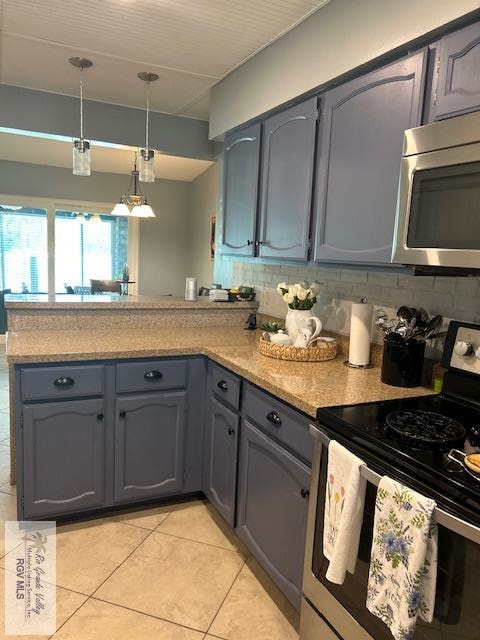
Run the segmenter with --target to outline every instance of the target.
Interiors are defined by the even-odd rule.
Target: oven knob
[[[472,426],[472,427],[470,431],[470,441],[473,446],[480,446],[480,424],[479,424]]]
[[[454,347],[454,350],[457,355],[463,356],[467,356],[472,354],[473,352],[473,347],[471,343],[463,341],[457,341]]]

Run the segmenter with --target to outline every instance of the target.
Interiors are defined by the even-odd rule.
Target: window
[[[128,229],[128,218],[60,210],[55,213],[55,292],[60,293],[65,292],[67,287],[71,287],[75,291],[81,291],[80,287],[90,287],[90,279],[112,280],[121,277],[124,265],[127,261]]]
[[[13,293],[46,293],[48,289],[48,258],[47,235],[47,209],[35,208],[3,204],[5,205],[0,205],[0,289],[11,289]]]

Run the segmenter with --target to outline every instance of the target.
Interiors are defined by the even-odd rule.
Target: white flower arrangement
[[[303,281],[293,284],[288,284],[284,282],[278,284],[277,289],[278,293],[282,296],[283,300],[287,303],[290,309],[299,310],[310,310],[317,301],[316,297],[320,291],[321,285],[315,281],[309,285],[308,282]]]

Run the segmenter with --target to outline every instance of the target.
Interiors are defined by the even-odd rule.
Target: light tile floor
[[[86,522],[62,525],[57,528],[57,631],[53,637],[59,640],[234,640],[298,640],[298,615],[236,536],[208,503],[196,500],[187,502],[108,516]],[[8,483],[8,379],[5,374],[4,345],[0,346],[0,558],[12,550],[3,548],[3,521],[16,518],[15,488]],[[0,568],[0,638],[15,638],[3,635],[3,575],[4,569]]]

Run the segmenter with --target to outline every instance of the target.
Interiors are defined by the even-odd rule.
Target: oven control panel
[[[480,325],[475,325],[452,322],[449,328],[447,341],[445,347],[446,351],[449,351],[447,366],[466,372],[480,375]]]

